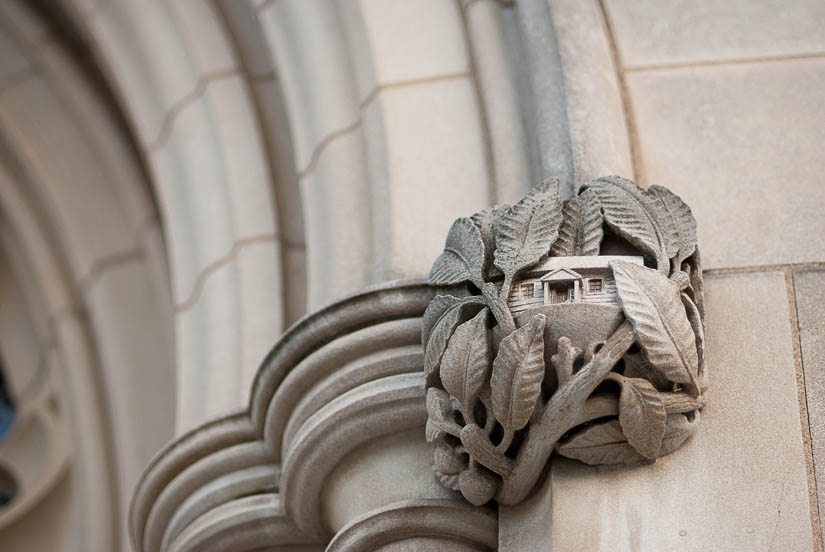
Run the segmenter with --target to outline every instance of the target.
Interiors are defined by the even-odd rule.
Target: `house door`
[[[566,303],[569,299],[570,289],[566,286],[554,286],[549,289],[549,302],[552,304]]]

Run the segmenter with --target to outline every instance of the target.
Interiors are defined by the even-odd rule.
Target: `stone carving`
[[[688,206],[668,189],[652,185],[647,191],[620,177],[605,177],[585,184],[576,198],[561,203],[556,182],[540,184],[514,206],[500,205],[456,221],[448,233],[444,251],[434,264],[429,279],[436,286],[452,286],[450,293],[435,296],[423,317],[422,337],[425,353],[427,423],[426,438],[433,446],[435,474],[445,487],[460,491],[472,504],[481,505],[495,499],[502,504],[517,504],[533,489],[552,452],[591,464],[650,462],[679,448],[695,432],[705,392],[702,280],[695,221]]]

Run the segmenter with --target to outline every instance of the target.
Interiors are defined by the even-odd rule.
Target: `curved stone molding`
[[[423,543],[429,544],[431,550],[468,551],[492,551],[498,548],[497,514],[492,510],[472,507],[460,501],[438,500],[412,500],[392,504],[384,508],[370,512],[357,518],[339,532],[326,548],[327,552],[367,552],[375,550],[389,551],[419,549]],[[412,542],[416,544],[417,548],[411,547]]]
[[[419,436],[423,448],[426,416],[423,362],[420,340],[421,316],[437,290],[422,282],[399,282],[372,288],[328,306],[300,320],[279,340],[257,373],[248,411],[213,421],[180,437],[160,452],[144,474],[133,499],[130,527],[135,550],[146,552],[202,550],[249,550],[287,545],[322,547],[341,528],[364,511],[336,497],[334,525],[328,516],[322,490],[348,455],[359,454],[364,445],[386,446],[381,437],[409,430]],[[370,504],[386,505],[416,496],[417,489],[437,494],[418,497],[428,499],[456,496],[433,483],[430,490],[412,477]],[[464,539],[461,522],[456,520],[456,533],[449,539]],[[437,526],[433,528],[439,538],[445,537]]]
[[[322,518],[320,495],[326,478],[346,454],[367,441],[386,434],[424,426],[427,417],[424,405],[423,371],[386,378],[365,384],[343,395],[319,411],[304,424],[287,454],[281,484],[286,501],[286,510],[305,533],[321,540],[329,535]]]
[[[620,177],[605,177],[586,183],[577,197],[561,203],[558,182],[544,182],[513,206],[500,205],[456,221],[447,236],[444,252],[435,262],[429,280],[435,285],[473,284],[477,292],[469,296],[440,295],[432,301],[423,318],[427,388],[427,440],[434,445],[434,470],[446,488],[457,490],[478,506],[495,499],[502,505],[518,504],[532,491],[552,452],[590,464],[648,463],[679,448],[695,432],[707,385],[703,363],[704,349],[702,284],[694,218],[688,206],[668,189],[655,185],[647,191]]]
[[[70,464],[70,448],[67,442],[65,423],[58,415],[47,406],[46,400],[43,396],[38,404],[28,405],[29,409],[16,422],[7,440],[0,443],[0,469],[10,473],[18,489],[18,495],[4,508],[0,509],[0,529],[7,527],[22,517],[48,495],[64,475]]]
[[[262,543],[275,544],[281,546],[306,544],[306,537],[302,534],[285,518],[280,500],[278,495],[263,494],[244,497],[221,505],[212,509],[189,525],[165,550],[172,552],[222,552],[228,550],[259,550]]]

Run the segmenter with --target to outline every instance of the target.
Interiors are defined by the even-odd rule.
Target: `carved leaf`
[[[424,351],[424,362],[427,387],[435,385],[439,379],[439,371],[445,349],[450,338],[458,325],[473,316],[483,305],[479,297],[472,297],[456,302],[447,299],[437,302],[434,298],[424,315],[424,333],[429,322],[436,318],[436,312],[442,313],[432,325],[432,330],[425,336]],[[452,306],[443,306],[452,303]]]
[[[615,419],[610,421],[592,425],[576,434],[566,442],[557,446],[557,451],[564,456],[579,460],[590,465],[632,463],[645,461],[645,457],[638,453],[628,442],[622,431],[620,423]],[[659,452],[659,457],[672,453],[681,446],[694,433],[698,423],[698,411],[694,413],[695,419],[691,423],[684,414],[674,414],[668,415],[663,438]]]
[[[668,257],[674,259],[673,266],[677,270],[683,261],[692,255],[697,245],[696,228],[696,222],[690,209],[680,198],[664,187],[654,185],[649,187],[647,195],[651,198],[656,213],[660,220],[659,226],[663,229],[666,237]]]
[[[495,249],[495,231],[498,219],[511,207],[507,204],[502,204],[486,208],[473,215],[471,219],[475,225],[479,228],[480,234],[485,247],[485,258],[484,269],[487,273],[488,277],[492,276],[493,262],[493,256]]]
[[[442,439],[447,435],[432,418],[428,418],[428,419],[425,425],[425,438],[428,443],[433,443]]]
[[[442,437],[444,433],[459,437],[462,428],[455,421],[453,417],[454,410],[449,395],[443,390],[433,387],[427,389],[426,406],[428,414],[428,419],[425,431],[427,442],[433,442]]]
[[[433,472],[436,477],[445,488],[455,491],[460,491],[459,482],[459,474],[452,475],[448,475],[444,474],[439,471],[433,465]]]
[[[666,429],[659,456],[664,456],[673,452],[683,445],[695,432],[698,425],[700,415],[698,410],[693,413],[694,420],[690,421],[686,415],[677,413],[668,415],[667,424]]]
[[[444,250],[435,262],[430,273],[429,282],[435,285],[452,285],[467,281],[471,281],[480,288],[484,282],[485,247],[479,228],[467,217],[457,219],[453,224],[447,236]]]
[[[457,474],[466,467],[468,461],[466,455],[458,454],[455,448],[443,441],[439,441],[433,449],[433,460],[435,468],[444,475],[453,475]]]
[[[515,330],[501,341],[498,354],[494,361],[491,381],[493,414],[505,430],[513,432],[523,428],[530,419],[541,391],[541,386],[545,371],[544,360],[544,339],[545,315],[538,314],[527,324]]]
[[[551,256],[567,256],[598,255],[603,235],[602,224],[603,220],[598,197],[593,191],[586,190],[579,196],[564,203],[563,218],[559,231],[559,235],[551,250]]]
[[[557,447],[558,452],[564,456],[582,461],[587,464],[595,465],[600,464],[620,464],[644,461],[645,458],[629,445],[620,425],[616,419],[606,422],[595,424],[574,435],[571,439]]]
[[[697,389],[698,358],[694,334],[682,304],[677,286],[662,274],[645,267],[621,261],[611,262],[615,278],[620,303],[625,314],[631,323],[647,359],[651,366],[672,382],[693,384]]]
[[[585,185],[586,189],[595,192],[599,199],[604,215],[604,219],[611,230],[645,253],[655,258],[658,271],[668,271],[670,267],[666,239],[655,215],[649,211],[649,200],[643,195],[643,191],[631,181],[615,176],[601,178]]]
[[[503,476],[509,475],[512,471],[514,462],[503,454],[496,452],[495,448],[490,441],[485,431],[477,425],[473,424],[469,424],[462,429],[461,434],[461,441],[463,445],[472,458],[489,469]]]
[[[659,390],[668,390],[672,387],[672,383],[660,373],[652,368],[641,352],[633,354],[627,354],[622,358],[625,366],[623,373],[627,378],[640,378],[651,382],[654,387]]]
[[[698,378],[704,387],[703,377],[704,375],[704,359],[705,341],[703,324],[699,310],[695,304],[687,294],[683,292],[681,295],[682,302],[685,307],[688,319],[694,332],[697,350],[698,362]]]
[[[700,314],[700,318],[704,321],[705,312],[704,309],[704,291],[703,276],[701,268],[701,258],[698,244],[694,253],[689,260],[690,268],[690,287],[694,301]]]
[[[462,302],[462,299],[451,295],[438,295],[430,302],[422,318],[422,346],[426,348],[427,343],[434,326],[448,310]]]
[[[619,399],[619,423],[630,445],[645,457],[652,460],[658,457],[664,435],[667,418],[666,412],[659,393],[650,382],[643,379],[633,378],[621,378],[621,393]]]
[[[483,308],[473,319],[458,326],[450,340],[444,353],[441,366],[441,379],[444,389],[461,403],[466,417],[472,416],[472,410],[479,393],[485,384],[489,376],[490,352],[489,336],[486,323],[489,309]]]
[[[543,255],[547,254],[558,235],[558,229],[561,222],[561,208],[557,188],[554,183],[546,182],[541,185],[534,187],[527,196],[502,214],[496,227],[496,249],[494,253],[494,264],[506,275],[514,275],[521,270],[538,262]]]

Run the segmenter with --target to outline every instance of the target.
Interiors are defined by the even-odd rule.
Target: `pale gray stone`
[[[427,391],[427,441],[433,444],[433,470],[444,486],[460,493],[478,507],[495,498],[503,507],[520,503],[531,492],[553,450],[589,464],[616,464],[652,461],[679,448],[695,432],[706,389],[703,362],[702,292],[695,223],[690,209],[671,191],[655,185],[647,191],[620,177],[605,177],[584,184],[581,195],[562,204],[557,182],[543,182],[512,207],[498,206],[455,221],[429,276],[433,285],[473,284],[474,294],[468,297],[436,296],[424,314],[422,332]],[[606,235],[623,242],[632,255],[601,255]],[[612,394],[602,383],[615,383]]]
[[[614,29],[623,60],[628,67],[666,64],[732,60],[819,53],[825,50],[825,35],[822,31],[822,24],[825,19],[825,4],[819,0],[790,0],[768,1],[736,0],[692,0],[688,2],[669,0],[607,0],[605,4]]]
[[[795,291],[796,306],[798,311],[798,324],[808,412],[808,419],[811,435],[821,527],[825,534],[825,456],[825,307],[825,271],[821,270],[795,271],[793,279]]]
[[[820,185],[825,163],[821,145],[825,139],[825,112],[822,108],[821,92],[825,87],[825,60],[817,59],[627,73],[627,82],[631,95],[646,184],[665,184],[691,206],[697,221],[703,264],[706,268],[763,265],[819,261],[825,258],[825,241],[811,238],[825,234],[825,219],[820,208],[825,204],[825,186]]]
[[[708,405],[702,412],[702,424],[692,439],[677,453],[661,459],[654,464],[625,467],[593,467],[569,461],[552,462],[554,552],[588,551],[627,552],[658,550],[765,550],[812,551],[812,531],[800,417],[785,278],[783,273],[771,273],[708,277],[706,282],[707,326],[707,362],[709,369]],[[543,517],[535,512],[535,524]]]

